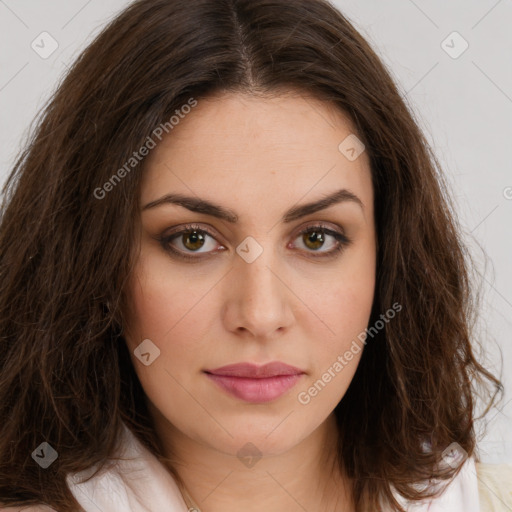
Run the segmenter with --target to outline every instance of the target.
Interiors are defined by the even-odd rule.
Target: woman
[[[339,12],[323,0],[190,0],[139,0],[122,12],[79,57],[47,108],[30,146],[19,158],[6,185],[0,236],[1,307],[0,454],[0,500],[8,511],[31,505],[27,510],[159,510],[216,512],[222,510],[399,511],[416,504],[419,510],[476,511],[486,494],[504,507],[507,488],[478,467],[474,428],[474,392],[491,383],[490,408],[502,386],[473,356],[470,325],[474,312],[465,251],[436,160],[387,72],[371,48]],[[500,474],[510,479],[511,469],[505,465]]]

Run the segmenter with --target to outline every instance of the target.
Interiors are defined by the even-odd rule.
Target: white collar
[[[120,454],[124,459],[113,463],[108,462],[102,471],[86,482],[81,481],[93,472],[94,468],[67,476],[67,483],[73,495],[86,512],[161,512],[187,512],[188,509],[175,480],[165,467],[134,435],[123,423],[124,436],[120,445]],[[431,501],[411,504],[396,494],[397,500],[410,512],[480,512],[477,477],[474,459],[469,458],[441,496]]]
[[[82,479],[93,473],[95,468],[67,476],[67,483],[73,495],[86,512],[187,512],[188,508],[173,477],[159,460],[144,446],[140,442],[128,428],[123,424],[124,436],[120,444],[121,448],[119,452],[124,459],[110,463],[89,481],[81,483]]]
[[[480,509],[478,485],[478,480],[474,458],[471,457],[466,460],[459,472],[449,483],[442,494],[436,498],[422,502],[410,503],[395,492],[392,492],[399,503],[409,512],[481,512]]]

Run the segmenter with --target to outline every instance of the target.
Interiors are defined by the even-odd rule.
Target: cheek
[[[167,262],[162,260],[161,256],[150,255],[144,259],[142,256],[130,283],[130,295],[131,315],[130,324],[127,330],[133,340],[149,338],[156,340],[159,345],[167,345],[170,339],[182,339],[176,334],[184,330],[189,332],[189,338],[193,336],[194,314],[198,304],[212,285],[205,280],[195,279],[193,287],[183,273],[173,271]]]
[[[332,411],[344,396],[355,374],[364,349],[365,341],[364,335],[370,317],[373,300],[373,280],[352,286],[347,283],[343,286],[334,287],[330,290],[332,294],[330,300],[323,298],[320,316],[328,327],[328,336],[311,335],[310,339],[314,342],[309,346],[311,366],[311,374],[298,391],[296,398],[301,407],[305,407],[304,411],[315,412],[321,415],[323,411]],[[322,328],[322,334],[327,331]],[[312,318],[312,325],[316,322]]]
[[[188,280],[174,272],[169,272],[169,265],[164,272],[158,262],[154,265],[146,264],[139,264],[130,284],[130,296],[131,318],[125,336],[134,368],[145,393],[155,408],[174,424],[180,425],[180,415],[184,415],[189,422],[200,424],[204,421],[200,408],[191,406],[190,394],[186,390],[193,389],[191,382],[201,369],[201,362],[197,355],[201,353],[201,340],[205,339],[208,326],[203,322],[197,322],[197,315],[200,310],[201,300],[211,286],[199,284],[192,289]],[[158,356],[147,366],[134,353],[144,340],[150,340],[158,349]]]
[[[218,301],[213,300],[215,280],[210,277],[196,277],[192,283],[189,276],[172,269],[168,262],[162,262],[160,255],[141,258],[130,283],[130,300],[131,314],[125,337],[134,366],[147,395],[153,400],[158,401],[163,399],[161,389],[165,389],[175,397],[181,396],[180,384],[186,385],[199,374],[205,366],[205,355],[208,351],[208,342],[215,317],[213,307]],[[158,348],[158,358],[148,366],[140,363],[133,351],[147,338]]]
[[[331,300],[323,300],[320,315],[328,330],[322,329],[322,333],[328,332],[327,336],[317,336],[311,353],[312,359],[318,363],[314,365],[314,373],[316,377],[331,369],[334,363],[344,356],[343,365],[343,378],[337,378],[339,383],[355,373],[364,345],[364,334],[369,322],[373,300],[373,287],[371,283],[366,287],[352,287],[348,285],[341,287],[337,287],[331,290],[332,296]]]
[[[314,325],[318,326],[318,316],[327,328],[321,328],[322,335],[317,337],[310,356],[314,362],[312,376],[308,383],[311,392],[310,398],[322,395],[319,401],[326,401],[333,407],[342,397],[349,385],[356,370],[364,349],[365,333],[370,318],[375,292],[375,255],[370,244],[362,250],[351,253],[343,262],[335,279],[324,283],[323,293],[310,289],[308,306],[319,316],[310,315],[311,323],[309,328],[313,334]]]
[[[331,273],[324,281],[322,288],[316,288],[311,284],[308,296],[312,302],[312,308],[327,325],[330,329],[329,346],[340,348],[366,328],[369,320],[374,299],[376,274],[375,261],[375,249],[369,244],[360,244],[357,250],[348,252],[344,255],[334,278]]]

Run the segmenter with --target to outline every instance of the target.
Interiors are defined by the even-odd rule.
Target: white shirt
[[[156,457],[144,446],[139,441],[127,427],[123,425],[125,435],[121,447],[125,459],[105,469],[87,482],[81,482],[84,476],[92,473],[92,469],[73,475],[69,475],[67,481],[72,493],[86,512],[154,512],[188,512],[188,508],[173,477]],[[461,470],[450,483],[442,495],[426,502],[409,504],[407,510],[418,512],[480,512],[479,499],[478,482],[474,459],[470,458],[465,461]],[[408,503],[397,494],[394,494],[403,506]]]

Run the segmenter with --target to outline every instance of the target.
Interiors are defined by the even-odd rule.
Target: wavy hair
[[[64,481],[67,474],[103,464],[114,452],[123,421],[161,461],[165,458],[148,413],[142,389],[122,336],[127,316],[127,281],[135,261],[133,232],[139,216],[139,191],[145,161],[138,162],[102,199],[97,191],[143,146],[155,128],[165,122],[192,97],[200,100],[220,91],[265,97],[296,89],[334,105],[351,118],[370,158],[378,242],[376,290],[370,323],[397,301],[404,310],[367,344],[349,390],[334,410],[340,427],[339,465],[351,480],[357,511],[378,510],[383,504],[403,511],[392,489],[405,499],[418,500],[432,495],[432,489],[419,489],[417,484],[429,478],[444,480],[454,475],[457,468],[442,469],[438,464],[446,447],[455,441],[471,456],[475,451],[475,391],[486,389],[489,409],[503,388],[501,382],[477,360],[472,343],[476,305],[470,273],[470,261],[440,167],[403,97],[380,58],[345,16],[325,0],[137,0],[116,16],[78,57],[43,108],[36,127],[17,159],[3,189],[0,231],[0,498],[5,505],[46,504],[62,512],[81,509]],[[44,471],[30,457],[43,440],[58,450],[58,459]]]

